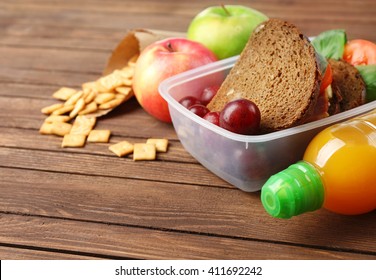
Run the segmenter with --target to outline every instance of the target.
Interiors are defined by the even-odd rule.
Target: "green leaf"
[[[312,43],[316,51],[328,59],[330,58],[338,60],[338,59],[342,58],[345,46],[347,40],[346,31],[339,29],[337,30],[329,30],[321,33],[312,40]]]
[[[369,102],[375,100],[376,100],[376,65],[357,65],[359,66],[355,66],[358,70],[364,81],[366,85],[366,101]]]

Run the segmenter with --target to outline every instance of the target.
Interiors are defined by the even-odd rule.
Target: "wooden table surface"
[[[260,202],[260,193],[247,193],[240,191],[211,173],[186,152],[179,141],[172,125],[159,122],[144,112],[134,99],[125,103],[106,116],[99,119],[96,128],[110,129],[113,135],[109,144],[88,144],[83,148],[60,148],[61,137],[39,135],[39,129],[45,117],[39,110],[55,102],[51,94],[62,86],[79,88],[81,84],[99,78],[112,51],[128,31],[134,28],[149,28],[185,32],[190,21],[200,10],[219,3],[213,0],[187,1],[165,0],[110,1],[90,0],[0,0],[0,255],[0,259],[376,259],[376,212],[354,217],[336,215],[324,210],[287,220],[273,219],[265,213]],[[296,24],[308,37],[331,28],[343,28],[347,30],[349,39],[360,38],[376,41],[376,2],[372,0],[353,1],[333,0],[300,1],[288,0],[270,0],[266,1],[230,1],[239,4],[250,5],[272,17],[283,18]],[[170,140],[169,152],[159,155],[156,161],[134,162],[131,157],[118,158],[108,150],[108,145],[121,141],[142,142],[151,137],[166,137]]]

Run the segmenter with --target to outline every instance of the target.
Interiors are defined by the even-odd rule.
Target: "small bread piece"
[[[120,142],[109,146],[109,150],[114,153],[118,156],[121,157],[126,155],[132,153],[134,149],[134,145],[130,143],[127,141],[122,141]]]
[[[322,78],[319,69],[314,48],[308,39],[300,31],[295,25],[278,19],[269,19],[261,24],[255,29],[237,61],[214,97],[208,105],[209,111],[221,111],[228,102],[240,98],[244,98],[252,101],[259,107],[261,114],[260,128],[262,133],[280,130],[303,123],[306,118],[313,113],[319,93],[319,87]]]
[[[366,87],[364,82],[358,70],[352,65],[343,60],[338,60],[328,59],[329,63],[332,69],[333,80],[332,84],[334,87],[338,87],[340,95],[342,98],[339,103],[341,112],[357,107],[364,104],[366,100]]]
[[[74,135],[70,134],[66,134],[63,139],[61,147],[83,147],[85,144],[86,136],[84,135],[77,135],[79,134]]]
[[[110,130],[91,130],[89,134],[87,140],[88,142],[101,143],[108,143],[109,141],[110,136],[111,132]]]
[[[140,143],[136,143],[134,144],[133,159],[134,161],[147,160],[155,160],[156,158],[156,147],[154,144]]]
[[[149,144],[154,144],[157,152],[167,152],[168,143],[168,139],[163,139],[149,138],[151,139],[147,139],[146,143]]]
[[[42,108],[41,111],[44,114],[49,115],[55,111],[63,107],[64,105],[62,103],[59,103],[55,104]]]
[[[94,117],[87,117],[83,115],[78,115],[80,116],[77,116],[73,124],[70,134],[74,134],[83,135],[87,136],[94,127],[96,123],[96,118]]]
[[[64,87],[61,88],[52,94],[53,97],[57,99],[65,101],[69,99],[70,97],[76,93],[77,93],[77,90],[72,88]]]

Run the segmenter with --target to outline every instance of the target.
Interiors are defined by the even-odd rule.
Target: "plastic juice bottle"
[[[310,143],[306,150],[302,161],[296,163],[284,170],[270,177],[261,190],[261,198],[264,208],[270,215],[280,218],[290,218],[305,212],[317,210],[323,207],[333,212],[341,214],[353,215],[366,213],[376,209],[376,109],[369,113],[329,127],[320,132]]]

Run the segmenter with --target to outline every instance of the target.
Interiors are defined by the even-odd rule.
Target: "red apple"
[[[183,72],[218,60],[213,52],[201,44],[184,38],[168,38],[151,44],[142,51],[137,61],[133,81],[133,90],[138,101],[143,108],[151,115],[164,122],[171,122],[171,119],[167,103],[159,93],[158,88],[159,84],[167,78]]]

